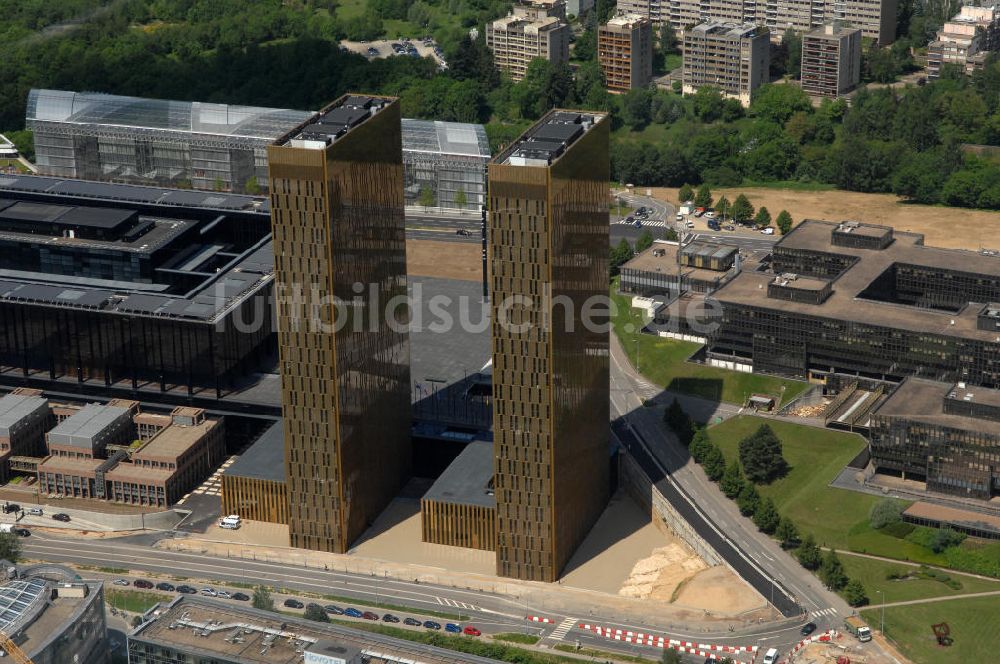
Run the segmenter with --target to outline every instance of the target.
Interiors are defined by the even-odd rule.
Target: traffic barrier
[[[790,652],[787,660],[783,660],[783,664],[789,664],[793,661],[796,654],[808,645],[815,642],[830,642],[838,636],[838,632],[832,629],[825,632],[805,638],[796,644]]]
[[[526,620],[532,621],[533,622],[537,622],[549,624],[553,624],[555,622],[551,619],[537,616],[533,616],[529,615],[530,616],[526,616]]]
[[[663,648],[672,648],[681,652],[717,659],[714,653],[736,654],[743,653],[757,654],[758,646],[736,646],[698,643],[673,639],[665,636],[606,627],[584,623],[580,623],[579,627],[594,633],[605,638],[640,645]]]

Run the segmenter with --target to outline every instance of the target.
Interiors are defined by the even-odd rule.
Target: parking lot
[[[346,41],[341,41],[341,47],[347,50],[367,57],[369,60],[396,56],[403,57],[428,57],[434,59],[438,64],[440,68],[447,68],[447,63],[439,46],[432,39],[400,38],[393,40],[383,40],[354,42]]]

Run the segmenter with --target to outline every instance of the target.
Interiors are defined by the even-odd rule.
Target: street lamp
[[[881,598],[880,602],[881,604],[880,619],[880,632],[884,637],[884,622],[885,600],[885,596],[884,591],[876,589],[876,592],[880,594]]]

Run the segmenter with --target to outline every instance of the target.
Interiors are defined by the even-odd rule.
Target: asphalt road
[[[408,214],[406,218],[406,238],[412,240],[426,240],[481,243],[481,220],[457,217],[439,217]],[[461,235],[459,231],[466,231],[466,235]]]

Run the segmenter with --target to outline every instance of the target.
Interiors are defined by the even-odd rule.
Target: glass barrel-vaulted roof
[[[29,93],[26,115],[28,121],[116,126],[275,140],[313,116],[313,112],[199,102],[187,102],[139,98],[96,93],[33,89]]]
[[[403,150],[476,157],[487,159],[491,156],[486,132],[483,125],[410,119],[403,118],[401,124]]]
[[[0,632],[10,635],[15,635],[24,627],[32,622],[45,606],[47,585],[43,579],[31,579],[29,580],[17,580],[9,582],[0,587]]]

